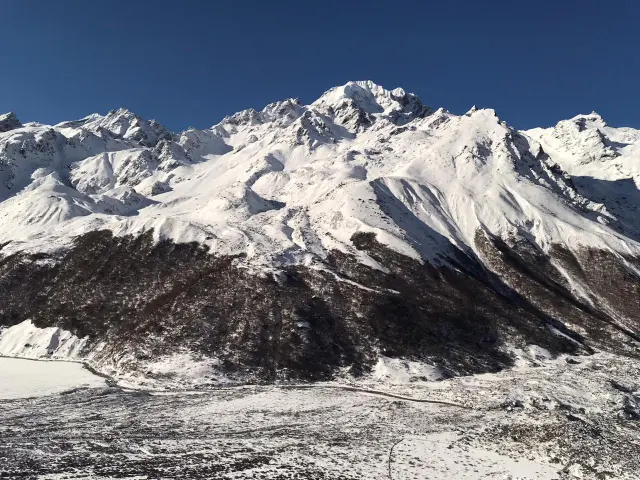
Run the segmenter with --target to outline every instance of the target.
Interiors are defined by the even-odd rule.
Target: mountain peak
[[[130,110],[124,107],[121,107],[116,110],[113,110],[113,109],[108,112],[107,116],[120,116],[133,117],[137,117],[137,115]]]
[[[589,114],[581,114],[573,117],[570,121],[578,125],[581,130],[585,129],[587,124],[592,124],[597,127],[603,127],[607,126],[605,121],[600,114],[594,111]]]
[[[343,86],[347,88],[352,88],[357,87],[365,90],[371,92],[374,96],[378,96],[394,98],[398,99],[407,95],[406,91],[399,87],[392,90],[387,90],[382,86],[370,80],[363,80],[359,81],[350,81]]]
[[[352,130],[357,130],[368,127],[378,118],[383,118],[397,125],[404,124],[416,118],[423,117],[432,111],[424,105],[415,94],[406,93],[404,89],[398,88],[388,90],[370,80],[350,81],[344,85],[332,88],[326,92],[310,106],[335,118],[336,122]]]
[[[290,98],[285,100],[276,102],[269,104],[262,109],[261,116],[268,121],[276,118],[285,118],[294,119],[302,115],[304,108],[301,104],[300,100],[296,98]]]
[[[0,133],[6,132],[14,129],[19,128],[23,125],[20,122],[14,112],[9,112],[4,114],[0,114]]]
[[[400,88],[390,91],[370,80],[365,80],[361,81],[351,81],[341,86],[333,87],[323,94],[313,105],[326,105],[334,107],[339,107],[346,102],[351,102],[364,111],[371,114],[382,113],[396,102],[406,96],[406,92]]]

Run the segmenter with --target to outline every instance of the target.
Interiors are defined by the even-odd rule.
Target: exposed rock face
[[[104,230],[78,237],[73,247],[56,258],[39,255],[12,255],[0,261],[0,324],[10,325],[30,317],[39,328],[54,325],[108,345],[106,351],[116,355],[129,354],[141,361],[185,348],[220,360],[220,371],[237,380],[327,379],[345,369],[355,376],[370,371],[380,354],[423,361],[439,367],[444,376],[496,371],[514,364],[509,350],[533,343],[553,353],[585,354],[596,348],[638,356],[634,341],[639,319],[629,314],[638,296],[610,305],[592,306],[571,294],[547,259],[533,256],[524,246],[507,247],[504,243],[487,239],[482,246],[491,265],[501,276],[489,272],[478,260],[451,247],[451,265],[439,267],[422,264],[380,245],[370,233],[353,236],[354,247],[369,253],[388,273],[359,264],[355,258],[336,251],[319,267],[292,266],[273,273],[256,272],[237,265],[234,257],[212,255],[197,244],[154,243],[151,235],[116,238]],[[609,284],[602,297],[620,287],[639,289],[640,283],[621,276],[623,268],[611,260],[601,272],[598,285]],[[552,260],[560,261],[567,252],[558,252]],[[584,260],[596,254],[585,251]]]
[[[630,394],[625,398],[624,403],[624,411],[628,418],[634,420],[640,420],[640,395],[634,394]]]
[[[8,113],[0,115],[0,133],[6,132],[21,127],[22,125],[16,116],[12,111]]]

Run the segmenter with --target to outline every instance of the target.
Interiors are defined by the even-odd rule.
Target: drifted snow
[[[250,263],[273,266],[322,260],[331,248],[346,251],[371,264],[371,260],[353,248],[350,238],[355,232],[374,232],[381,243],[414,258],[439,263],[450,243],[463,250],[473,250],[478,229],[502,237],[525,234],[543,249],[554,243],[569,247],[590,246],[628,254],[640,252],[638,219],[640,131],[607,126],[597,114],[575,117],[552,128],[517,132],[497,117],[494,111],[473,109],[461,116],[423,106],[418,98],[399,89],[389,91],[369,81],[353,82],[331,89],[308,107],[293,99],[275,103],[260,111],[248,110],[232,115],[210,129],[171,134],[155,121],[149,122],[124,109],[52,126],[29,124],[0,134],[0,243],[7,243],[2,252],[53,250],[70,244],[74,236],[96,229],[108,229],[121,236],[153,229],[155,237],[207,244],[215,254],[246,254]]]
[[[390,358],[380,354],[377,364],[375,365],[371,374],[371,379],[375,381],[381,381],[388,384],[405,384],[414,381],[435,381],[444,377],[437,367],[431,366],[423,362],[419,362],[411,361],[399,358]]]
[[[49,358],[53,359],[80,360],[84,356],[87,339],[77,337],[68,331],[55,327],[37,328],[30,320],[26,320],[9,328],[0,329],[0,355],[36,359]]]

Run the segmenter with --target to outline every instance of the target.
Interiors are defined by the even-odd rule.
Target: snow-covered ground
[[[28,399],[0,399],[0,476],[6,478],[69,479],[161,478],[168,479],[452,479],[636,479],[640,466],[640,424],[630,416],[628,399],[637,394],[640,372],[634,363],[626,358],[598,354],[587,357],[572,357],[543,361],[536,366],[520,366],[510,371],[438,381],[409,382],[395,374],[392,382],[373,379],[357,383],[326,383],[280,386],[244,386],[194,391],[152,392],[100,385],[101,378],[89,388],[55,393],[42,377],[41,365],[50,368],[49,375],[59,380],[61,368],[78,367],[68,387],[91,383],[81,377],[82,368],[76,364],[8,359],[34,376],[31,394],[49,394]],[[0,369],[13,365],[2,360]]]
[[[13,399],[55,394],[75,388],[105,387],[105,379],[84,368],[82,364],[73,362],[55,361],[39,361],[27,359],[0,357],[0,399]]]

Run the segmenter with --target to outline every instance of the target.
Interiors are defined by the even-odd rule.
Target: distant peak
[[[373,89],[383,88],[374,82],[370,80],[363,80],[359,81],[350,81],[345,85],[356,85],[369,90],[375,90]]]
[[[598,113],[594,111],[589,114],[581,114],[574,117],[568,120],[560,121],[556,128],[561,127],[567,125],[574,125],[578,127],[578,131],[582,132],[587,130],[596,129],[608,126],[604,120]]]
[[[104,117],[102,115],[97,113],[92,113],[94,114],[87,115],[87,116],[80,119],[80,120],[85,121],[90,121],[99,119]]]
[[[327,91],[317,100],[311,106],[324,112],[335,118],[342,124],[353,130],[367,127],[373,123],[376,118],[383,118],[395,124],[404,124],[416,118],[421,118],[431,112],[430,108],[425,107],[417,96],[399,88],[388,90],[370,80],[351,81],[341,86],[334,87]]]
[[[226,124],[238,126],[245,125],[256,125],[278,120],[282,120],[286,123],[298,118],[305,111],[299,99],[295,98],[289,98],[284,100],[271,103],[267,105],[260,111],[253,108],[249,108],[224,117],[222,121],[216,126],[221,126]]]
[[[231,115],[225,116],[220,124],[242,125],[247,124],[253,125],[258,124],[262,122],[259,112],[253,108],[247,108],[249,109],[242,110]]]
[[[350,81],[342,87],[346,90],[353,88],[357,88],[365,90],[375,95],[390,95],[390,91],[370,80],[363,80],[361,81]]]
[[[393,97],[402,97],[407,94],[404,89],[398,87],[392,90],[389,90],[378,84],[370,80],[361,80],[357,81],[349,81],[344,86],[334,88],[343,88],[346,90],[350,88],[359,88],[368,91],[375,95],[379,95]]]
[[[116,110],[111,110],[109,111],[107,116],[112,117],[129,117],[127,118],[135,117],[139,117],[135,113],[128,109],[123,107],[121,107]]]
[[[572,120],[575,119],[580,119],[597,120],[601,120],[603,119],[601,115],[594,111],[593,111],[589,114],[579,114],[572,118]]]
[[[0,133],[9,131],[18,128],[22,126],[21,122],[18,119],[14,112],[9,112],[4,114],[0,114]]]
[[[3,121],[9,119],[18,120],[16,114],[13,112],[7,112],[9,113],[1,114],[0,115],[0,121]]]
[[[392,90],[387,90],[382,86],[370,80],[362,80],[360,81],[349,81],[344,85],[332,88],[326,92],[321,98],[328,96],[342,96],[353,99],[371,97],[384,100],[389,99],[398,101],[408,95],[403,88],[396,88]]]
[[[300,117],[304,112],[304,108],[301,104],[300,100],[296,98],[290,98],[283,101],[275,102],[268,105],[261,111],[261,117],[263,121],[272,121],[278,119],[287,123],[288,123]]]
[[[280,108],[284,107],[297,106],[301,105],[300,99],[296,98],[289,98],[284,100],[271,103],[265,106],[262,111],[267,112]]]

